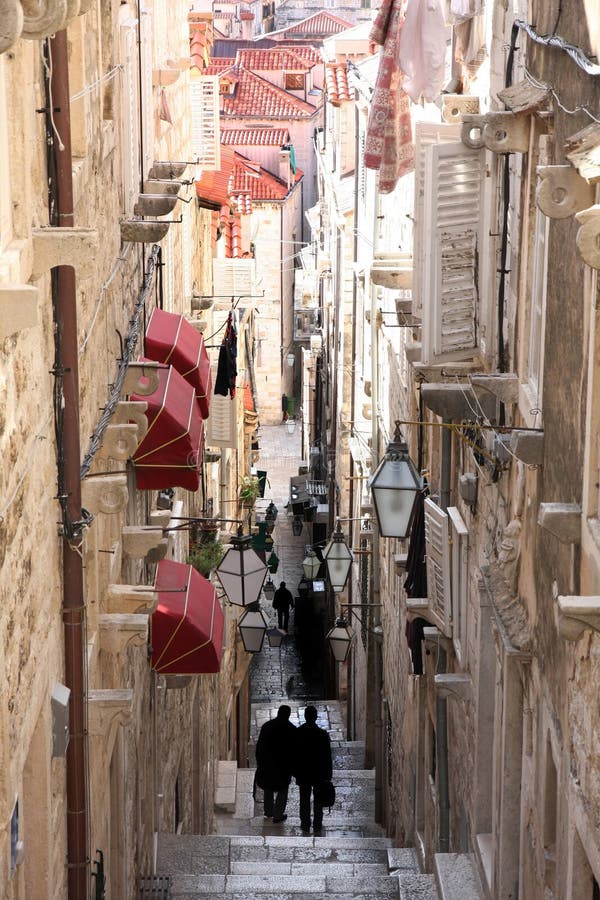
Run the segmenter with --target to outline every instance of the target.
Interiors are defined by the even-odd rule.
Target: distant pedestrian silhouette
[[[277,611],[279,628],[287,632],[289,620],[289,610],[293,603],[293,596],[290,591],[286,588],[286,582],[282,581],[278,589],[275,591],[273,599],[273,608]]]
[[[264,791],[264,814],[266,818],[273,817],[274,823],[282,822],[287,818],[285,811],[293,767],[296,728],[289,720],[291,710],[289,706],[283,705],[278,708],[277,717],[264,723],[260,731],[256,747],[256,758],[257,764],[256,783]]]

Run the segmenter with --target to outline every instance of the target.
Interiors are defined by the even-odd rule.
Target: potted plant
[[[244,507],[249,508],[253,507],[257,498],[260,493],[260,485],[259,480],[256,476],[250,475],[242,477],[239,492],[239,499]]]
[[[211,571],[217,567],[221,561],[224,555],[223,543],[219,540],[213,540],[203,542],[194,546],[187,558],[187,562],[191,565],[206,578],[210,575]]]

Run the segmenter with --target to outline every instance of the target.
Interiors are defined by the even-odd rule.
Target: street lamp
[[[286,422],[286,425],[287,433],[291,435],[295,432],[296,424],[296,420],[293,418],[288,418]]]
[[[299,536],[302,534],[303,526],[302,518],[298,515],[295,515],[292,520],[292,526],[291,524],[292,531],[293,536]]]
[[[251,546],[252,536],[240,534],[232,537],[230,541],[230,546],[216,570],[217,576],[231,603],[245,607],[257,602],[267,573],[267,567],[256,552]]]
[[[268,626],[268,620],[265,614],[261,609],[259,603],[255,602],[247,606],[243,614],[239,620],[238,625],[245,651],[251,653],[257,653],[261,651]]]
[[[269,574],[269,576],[265,582],[263,586],[263,592],[268,600],[272,599],[275,592],[275,586]]]
[[[328,641],[336,662],[343,663],[347,660],[354,634],[344,617],[340,616],[336,620],[334,627],[330,630],[326,636],[326,640]]]
[[[266,525],[267,534],[271,534],[274,529],[275,523],[278,515],[278,511],[272,499],[266,509],[264,516],[264,521]]]
[[[267,637],[270,648],[276,648],[280,647],[284,636],[285,632],[277,627],[272,627],[267,630]]]
[[[293,367],[295,363],[295,353],[291,352],[287,354],[286,359],[288,367],[293,368]]]
[[[313,549],[309,549],[308,553],[302,564],[304,576],[309,582],[313,580],[317,577],[321,564]]]
[[[369,480],[370,487],[381,536],[386,537],[406,538],[409,534],[418,494],[422,489],[422,480],[408,453],[408,447],[401,434],[398,421],[396,424],[394,440],[389,443],[384,457]]]
[[[331,536],[330,540],[323,551],[323,555],[332,589],[335,593],[339,593],[344,590],[352,565],[354,557],[352,551],[347,545],[338,522],[334,531]]]

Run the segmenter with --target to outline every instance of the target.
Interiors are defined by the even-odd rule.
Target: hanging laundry
[[[235,397],[237,369],[237,333],[231,310],[228,316],[225,332],[219,352],[217,371],[215,382],[214,393],[218,395]]]
[[[399,42],[399,66],[405,77],[403,88],[415,104],[422,98],[428,102],[433,102],[440,94],[444,85],[446,49],[446,24],[441,0],[408,0],[406,15]]]
[[[398,51],[400,34],[402,29],[404,0],[384,0],[370,32],[370,40],[383,46],[376,82],[371,102],[366,134],[364,161],[365,167],[380,171],[379,190],[382,194],[393,192],[399,178],[414,168],[415,152],[412,140],[412,128],[408,97],[403,89],[401,73],[398,64]]]
[[[457,22],[454,27],[455,37],[455,55],[456,61],[462,64],[470,78],[474,78],[479,68],[487,56],[485,37],[485,23],[483,15],[477,15],[470,18]]]

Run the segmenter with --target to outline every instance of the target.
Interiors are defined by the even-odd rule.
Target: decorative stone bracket
[[[95,515],[102,513],[108,515],[119,513],[125,508],[128,499],[127,478],[125,473],[113,473],[86,477],[82,483],[82,504]]]
[[[126,372],[123,387],[123,394],[126,395],[136,394],[142,396],[148,396],[152,394],[157,390],[159,383],[158,374],[159,364],[151,362],[133,362],[129,364]]]
[[[445,123],[460,123],[465,115],[478,115],[480,111],[480,102],[479,97],[459,94],[443,94],[441,98],[442,100],[442,118]]]
[[[411,253],[382,253],[377,253],[370,268],[370,278],[372,283],[391,289],[411,289],[413,278],[413,262]]]
[[[148,174],[149,181],[159,181],[179,179],[184,175],[188,162],[170,161],[155,161]]]
[[[519,382],[518,376],[512,373],[500,373],[496,374],[491,374],[473,375],[470,377],[471,385],[485,390],[497,397],[500,401],[506,404],[514,404],[518,402]]]
[[[434,676],[435,688],[438,696],[445,698],[452,698],[467,702],[472,698],[473,688],[471,677],[468,673],[449,673],[445,674],[439,674]]]
[[[575,214],[575,218],[582,224],[577,233],[576,240],[577,247],[582,258],[589,266],[595,269],[600,269],[600,205],[596,204]]]
[[[32,238],[33,260],[31,278],[37,280],[52,268],[58,266],[72,266],[76,271],[78,276],[84,278],[89,277],[95,273],[99,239],[97,230],[85,228],[46,227],[32,230]]]
[[[530,117],[528,113],[516,114],[512,112],[490,112],[485,115],[464,115],[461,133],[461,140],[468,147],[472,149],[481,149],[485,146],[489,150],[496,153],[527,152],[529,148],[530,124]]]
[[[394,554],[394,566],[395,574],[401,577],[406,573],[406,570],[408,554],[404,553]]]
[[[102,445],[99,449],[97,455],[99,459],[111,459],[119,461],[127,461],[135,452],[139,444],[139,432],[137,424],[109,424],[104,432]]]
[[[120,222],[121,241],[125,243],[156,243],[161,241],[167,233],[170,225],[169,221],[149,221],[133,219],[127,219]]]
[[[510,445],[512,453],[520,460],[527,465],[534,466],[538,466],[543,464],[544,445],[544,432],[539,432],[517,431],[512,432],[510,438]]]
[[[124,526],[122,530],[122,536],[123,556],[138,559],[145,558],[149,562],[158,562],[165,557],[168,547],[168,538],[163,537],[163,529],[151,526]]]
[[[83,15],[89,10],[92,0],[21,0],[0,0],[0,53],[6,52],[19,38],[30,40],[41,40],[68,26],[78,15]]]
[[[148,643],[148,616],[143,614],[122,614],[100,614],[99,619],[100,641],[101,649],[115,655],[121,655],[128,646],[142,646]]]
[[[452,640],[446,636],[435,626],[423,627],[423,640],[427,643],[442,647],[447,653],[452,652],[453,648]]]
[[[581,539],[581,508],[578,504],[556,503],[540,503],[538,518],[538,525],[557,537],[562,543],[579,544]]]
[[[556,165],[552,166],[538,166],[537,171],[540,178],[536,190],[536,202],[539,209],[548,217],[558,219],[566,218],[589,207],[594,202],[594,188],[570,165]]]
[[[496,397],[488,391],[466,383],[460,384],[454,383],[431,383],[421,385],[421,395],[424,405],[438,416],[450,421],[463,421],[473,417],[473,410],[478,409],[490,420],[496,417]]]
[[[168,215],[172,212],[178,200],[178,195],[162,194],[148,194],[144,193],[138,195],[138,199],[134,207],[134,214],[137,216],[147,216],[151,217]]]
[[[138,442],[144,439],[148,429],[148,421],[146,415],[148,405],[146,401],[120,401],[118,404],[112,420],[114,424],[133,424],[137,427],[138,433]]]
[[[406,602],[406,612],[408,621],[411,621],[428,613],[430,609],[428,599],[426,598],[409,598]]]
[[[164,87],[172,85],[176,82],[181,74],[182,69],[176,66],[172,66],[167,63],[165,65],[158,68],[153,69],[152,78],[153,86]]]
[[[557,600],[558,606],[558,624],[560,634],[569,641],[576,641],[581,637],[585,630],[589,629],[600,632],[600,596],[558,596]]]
[[[0,285],[0,340],[36,325],[38,320],[38,290],[35,286],[27,284],[5,284]]]
[[[107,614],[140,614],[151,615],[156,609],[158,602],[158,593],[150,586],[120,584],[109,584],[104,607]]]
[[[122,725],[131,720],[133,708],[133,689],[98,689],[89,691],[87,695],[88,731],[91,737],[101,738],[102,750],[109,756],[112,750],[118,726]]]

